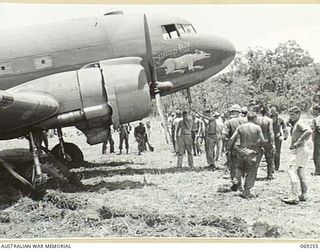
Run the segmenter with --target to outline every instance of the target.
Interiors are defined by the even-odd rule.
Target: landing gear
[[[75,144],[71,143],[64,143],[62,147],[60,144],[57,144],[51,151],[51,152],[57,159],[66,164],[71,166],[72,167],[79,167],[79,163],[80,164],[84,162],[84,157],[82,152]],[[64,155],[63,153],[64,151]]]
[[[34,132],[30,132],[29,134],[31,150],[33,155],[33,160],[34,162],[32,176],[32,184],[36,186],[36,185],[41,184],[44,182],[45,182],[45,178],[42,172],[42,171],[39,158],[39,150],[35,142],[35,134]]]
[[[51,151],[52,155],[54,156],[63,163],[68,165],[69,166],[75,168],[80,166],[78,165],[84,162],[84,157],[82,151],[76,145],[72,143],[68,143],[64,142],[61,129],[59,127],[58,131],[59,142]]]
[[[9,192],[9,197],[13,197],[13,200],[18,199],[22,194],[36,200],[42,199],[46,193],[46,189],[77,190],[83,186],[78,175],[69,171],[69,167],[64,164],[60,161],[46,148],[41,146],[39,136],[42,132],[42,130],[34,129],[26,137],[28,138],[30,145],[29,151],[25,149],[20,158],[13,161],[9,158],[0,158],[1,187],[0,198],[2,202],[3,193],[7,196]],[[70,143],[64,143],[63,146],[66,157],[62,159],[66,159],[72,162],[78,162],[83,161],[83,155],[78,147]],[[63,150],[59,149],[60,143],[54,151],[58,152]],[[30,151],[32,154],[32,161],[30,161]],[[41,154],[42,151],[46,154]]]

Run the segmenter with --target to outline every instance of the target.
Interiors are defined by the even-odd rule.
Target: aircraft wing
[[[0,91],[0,131],[2,134],[8,131],[21,128],[26,127],[41,121],[53,115],[57,112],[59,108],[59,104],[53,97],[43,93],[37,92],[18,92]]]

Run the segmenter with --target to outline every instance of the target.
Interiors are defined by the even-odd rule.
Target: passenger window
[[[194,28],[191,24],[183,24],[183,26],[184,30],[188,33],[196,33],[195,29]]]
[[[171,25],[165,25],[161,26],[162,30],[163,39],[165,40],[177,38],[179,37],[179,34],[177,30],[175,25],[173,24],[169,24]]]

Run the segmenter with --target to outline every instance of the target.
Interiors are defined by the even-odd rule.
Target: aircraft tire
[[[66,153],[69,157],[68,156],[69,159],[67,160],[63,159],[62,155],[61,150],[60,144],[57,144],[51,151],[52,154],[59,160],[70,167],[71,168],[76,168],[80,167],[80,164],[84,162],[84,157],[82,152],[79,147],[72,143],[64,143],[64,148]]]

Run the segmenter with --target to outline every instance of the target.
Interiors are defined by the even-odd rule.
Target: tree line
[[[212,109],[222,111],[226,110],[235,103],[248,107],[272,105],[276,105],[282,110],[287,110],[289,106],[298,105],[303,111],[307,111],[315,102],[319,103],[320,99],[320,64],[314,62],[308,51],[304,50],[295,40],[290,40],[284,43],[280,43],[275,49],[255,48],[248,48],[244,53],[238,52],[234,60],[229,66],[228,70],[224,73],[219,74],[191,88],[192,106],[195,110]],[[165,111],[168,113],[177,109],[184,109],[189,106],[186,91],[182,91],[162,98]]]

